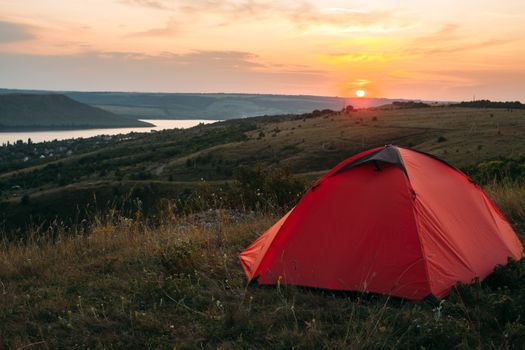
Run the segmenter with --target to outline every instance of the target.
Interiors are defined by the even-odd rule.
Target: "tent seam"
[[[396,150],[398,153],[401,161],[406,170],[406,187],[408,192],[412,191],[408,196],[416,195],[416,197],[411,200],[410,203],[412,211],[412,215],[414,222],[416,230],[416,234],[422,256],[423,263],[427,280],[428,286],[429,286],[430,294],[434,295],[433,288],[430,276],[430,273],[428,265],[428,261],[424,246],[423,245],[420,234],[420,225],[417,214],[416,215],[415,207],[414,203],[417,198],[417,195],[412,186],[410,179],[410,175],[408,174],[408,170],[405,165],[402,157],[399,151],[396,146]]]
[[[428,261],[426,251],[422,242],[420,233],[421,227],[418,218],[418,216],[415,210],[414,201],[416,200],[412,200],[411,203],[413,219],[415,224],[416,230],[416,234],[420,248],[421,253],[426,276],[427,278],[427,282],[429,286],[430,293],[433,295],[434,291],[433,290],[433,286],[431,281]]]
[[[290,211],[289,215],[288,216],[276,233],[273,238],[269,243],[265,252],[262,258],[259,262],[256,267],[253,271],[254,271],[252,275],[253,277],[249,280],[253,280],[256,279],[261,276],[261,271],[259,271],[259,269],[263,262],[266,260],[268,252],[283,229],[286,223],[289,219],[290,215],[292,215],[294,210],[295,210],[296,206],[294,206]],[[258,272],[258,274],[255,273]]]

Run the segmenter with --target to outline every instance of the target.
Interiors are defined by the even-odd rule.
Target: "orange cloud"
[[[35,31],[35,27],[25,24],[7,21],[0,20],[0,43],[10,43],[29,40],[36,38]]]
[[[383,32],[405,30],[414,26],[414,22],[402,17],[393,10],[363,10],[356,8],[328,7],[319,7],[308,1],[288,2],[277,2],[244,0],[238,1],[226,0],[217,2],[213,1],[197,1],[183,0],[174,5],[172,1],[162,0],[122,0],[123,3],[173,11],[181,16],[197,18],[205,16],[216,16],[222,19],[216,24],[220,26],[231,25],[237,25],[245,21],[281,19],[290,22],[302,30],[314,27],[335,27],[347,32],[352,31],[368,31]],[[154,28],[147,32],[160,33],[164,32],[162,28]],[[171,34],[167,30],[165,34]]]
[[[525,81],[522,74],[525,49],[523,18],[525,2],[518,0],[479,3],[475,8],[468,4],[451,0],[432,2],[407,0],[391,1],[291,0],[274,1],[250,0],[115,0],[65,1],[58,6],[55,0],[0,1],[0,75],[4,84],[36,84],[48,86],[55,84],[57,88],[78,87],[149,90],[236,91],[303,93],[317,95],[353,93],[357,87],[363,87],[370,94],[394,97],[448,97],[470,95],[469,89],[490,90],[497,96],[503,91],[510,99],[525,98]],[[504,71],[498,81],[497,71]]]

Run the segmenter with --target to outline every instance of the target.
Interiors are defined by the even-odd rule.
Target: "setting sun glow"
[[[0,1],[0,87],[58,90],[86,90],[190,92],[229,92],[320,95],[324,96],[410,98],[433,100],[465,100],[475,95],[483,98],[513,100],[525,100],[525,25],[525,0],[489,1],[426,1],[404,0],[390,1],[300,0],[223,0],[219,1],[169,0],[92,0],[88,1],[32,0],[5,1]]]

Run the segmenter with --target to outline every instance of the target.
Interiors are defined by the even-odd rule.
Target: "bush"
[[[522,183],[525,179],[525,156],[517,158],[501,158],[485,161],[466,167],[465,171],[475,182],[483,184],[496,181],[499,182],[506,181]]]
[[[289,168],[269,168],[260,163],[250,166],[241,166],[234,175],[235,179],[235,183],[232,194],[232,204],[254,209],[258,208],[261,209],[280,208],[287,209],[294,205],[305,190],[307,185],[306,182],[294,176]]]

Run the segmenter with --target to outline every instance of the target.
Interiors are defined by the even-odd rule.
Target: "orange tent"
[[[425,153],[393,146],[385,146],[363,152],[342,162],[323,177],[307,192],[296,206],[239,255],[248,279],[256,279],[259,284],[286,284],[331,289],[380,293],[418,300],[430,295],[441,298],[448,294],[452,286],[458,282],[469,283],[475,278],[484,279],[499,264],[505,264],[509,258],[520,259],[523,254],[523,247],[510,225],[486,194],[463,173],[447,163]]]

